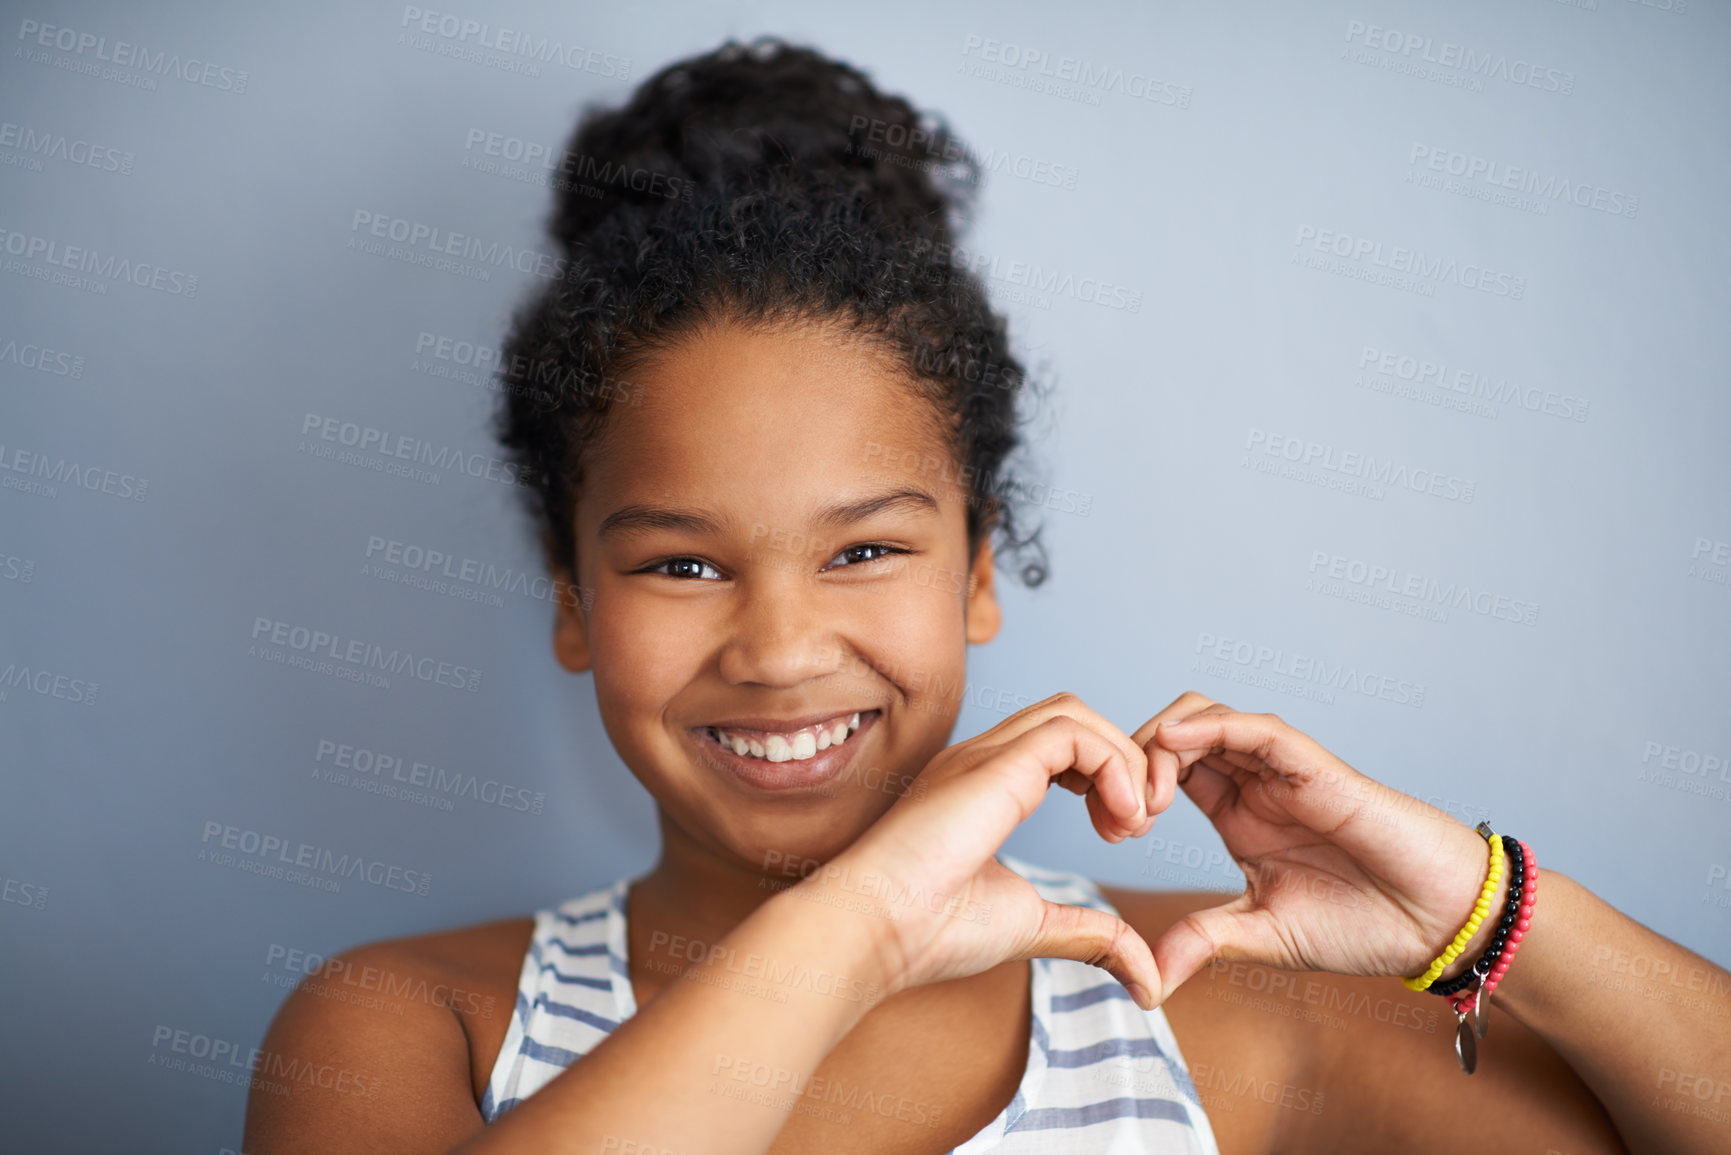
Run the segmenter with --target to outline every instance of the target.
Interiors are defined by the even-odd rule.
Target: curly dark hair
[[[989,532],[999,536],[994,555],[1014,554],[1024,584],[1043,583],[1048,565],[1038,529],[1024,535],[1010,496],[1020,488],[1008,460],[1021,446],[1017,401],[1038,391],[1009,347],[1005,322],[952,246],[971,213],[980,167],[941,117],[878,90],[862,71],[767,35],[670,64],[643,82],[622,108],[586,108],[564,152],[548,232],[563,254],[563,270],[517,309],[501,351],[495,434],[518,469],[550,563],[576,572],[574,509],[586,451],[602,436],[609,409],[630,396],[629,371],[707,322],[722,319],[753,325],[812,319],[838,322],[884,349],[937,414],[969,500],[966,519],[971,557]]]

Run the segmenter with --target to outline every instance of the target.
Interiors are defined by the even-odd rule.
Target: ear
[[[555,587],[555,614],[552,642],[554,655],[559,664],[573,674],[590,670],[591,660],[587,631],[585,595],[588,591],[580,590],[565,569],[554,570]]]
[[[554,557],[550,535],[544,535],[545,555],[550,576],[553,580],[555,614],[552,639],[553,653],[559,664],[573,674],[585,672],[591,668],[591,657],[588,639],[587,620],[592,592],[578,586],[569,566],[565,561]]]
[[[992,640],[1000,629],[1002,614],[993,586],[995,574],[990,532],[981,541],[970,568],[967,595],[964,609],[966,642],[970,644],[983,644]]]

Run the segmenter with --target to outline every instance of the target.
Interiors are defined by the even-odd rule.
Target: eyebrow
[[[597,531],[598,538],[661,531],[714,535],[722,531],[722,522],[701,510],[662,508],[640,505],[630,505],[617,510],[602,520]],[[897,511],[920,514],[936,514],[941,511],[938,501],[931,493],[917,488],[906,487],[857,500],[836,503],[820,511],[814,519],[816,525],[832,529],[840,529],[884,512]]]

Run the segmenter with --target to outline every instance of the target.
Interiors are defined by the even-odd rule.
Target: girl
[[[1373,782],[1282,721],[1185,692],[1129,735],[1070,694],[1054,696],[952,746],[967,651],[998,631],[997,558],[1040,554],[1007,500],[1022,372],[980,284],[951,260],[972,164],[939,122],[819,54],[760,39],[664,68],[621,109],[587,114],[572,141],[552,228],[570,271],[518,314],[509,341],[500,437],[531,476],[550,569],[579,593],[557,609],[552,646],[565,669],[591,672],[609,738],[657,803],[663,848],[655,868],[524,918],[354,948],[329,965],[373,977],[384,1011],[321,997],[316,977],[287,998],[263,1049],[322,1074],[250,1100],[244,1148],[253,1155],[299,1152],[941,1153],[1457,1151],[1703,1153],[1731,1146],[1731,975],[1619,914],[1562,874],[1539,875],[1522,846]],[[1055,783],[1080,796],[1107,842],[1145,835],[1182,788],[1215,825],[1249,882],[1239,898],[1116,891],[999,852]],[[1635,956],[1691,983],[1692,1003],[1610,992],[1591,959]],[[1464,1067],[1490,1000],[1505,1012],[1473,1078]]]

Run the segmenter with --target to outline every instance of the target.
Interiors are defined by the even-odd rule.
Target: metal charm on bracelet
[[[1471,1076],[1476,1066],[1476,1045],[1473,1031],[1466,1023],[1467,1011],[1458,1011],[1457,1029],[1455,1036],[1455,1049],[1460,1066],[1463,1072]]]

